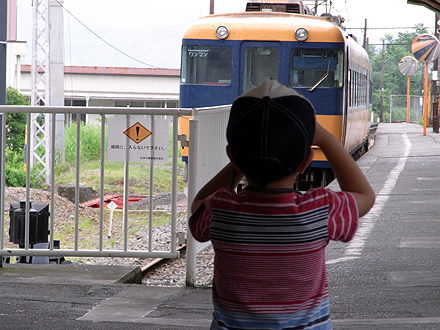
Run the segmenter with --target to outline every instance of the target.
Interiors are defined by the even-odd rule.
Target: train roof
[[[283,41],[296,41],[294,34],[295,30],[299,27],[303,27],[307,28],[309,35],[307,42],[344,42],[345,32],[332,21],[328,18],[308,15],[274,12],[239,12],[241,13],[220,14],[208,16],[201,19],[188,28],[184,35],[184,39],[210,39],[217,40],[216,33],[216,28],[220,25],[225,25],[229,30],[229,35],[227,40],[260,40]]]

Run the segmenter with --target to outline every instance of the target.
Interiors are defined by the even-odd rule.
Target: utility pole
[[[440,125],[439,119],[440,111],[439,96],[438,89],[439,91],[438,84],[437,86],[439,80],[433,80],[432,83],[432,94],[434,101],[432,104],[433,130],[434,132],[439,133],[440,129],[439,125]],[[435,16],[435,35],[438,40],[440,34],[439,27],[440,13],[436,11]],[[439,69],[439,59],[437,58],[434,62],[433,67],[433,71],[437,72],[437,79],[439,79],[438,71]]]
[[[215,0],[210,0],[210,15],[213,15],[214,14]]]
[[[49,84],[50,88],[50,106],[64,106],[64,57],[63,51],[64,47],[63,12],[63,6],[64,0],[50,0],[50,8],[49,12],[50,28],[50,80]],[[58,160],[63,164],[65,161],[65,147],[64,124],[64,114],[56,114],[56,127],[55,132],[52,132],[50,127],[50,136],[55,133],[55,144],[54,148],[59,156]],[[51,152],[54,152],[51,147]]]
[[[62,9],[63,0],[33,0],[33,27],[32,50],[32,82],[31,105],[35,106],[44,105],[64,106],[64,75],[63,52],[63,7]],[[43,166],[36,167],[40,174],[46,178],[46,182],[49,183],[50,176],[52,169],[50,168],[52,152],[55,152],[55,147],[59,148],[62,162],[64,158],[64,115],[58,115],[53,119],[54,116],[46,114],[43,121],[40,117],[40,113],[32,114],[31,122],[30,165],[36,163]],[[53,147],[50,137],[56,134],[56,145]],[[44,151],[44,155],[40,156],[37,150],[40,145]],[[52,123],[54,119],[57,123],[56,128],[56,132],[52,132],[53,128]]]
[[[6,105],[6,58],[7,54],[6,50],[7,34],[7,25],[8,21],[7,16],[8,11],[7,8],[7,4],[8,0],[0,0],[0,105]],[[0,153],[0,179],[4,180],[4,162],[2,153]],[[3,143],[3,124],[0,124],[0,147]],[[4,113],[0,113],[0,123],[3,123],[3,119]],[[0,256],[0,269],[3,265],[3,258],[4,257]],[[3,193],[4,189],[0,191],[0,198]],[[3,245],[3,236],[0,240]],[[0,234],[3,235],[3,232]]]
[[[31,106],[50,105],[50,100],[49,88],[50,80],[50,74],[49,33],[50,29],[48,0],[32,0],[33,12],[32,51],[31,73],[32,79],[31,102]],[[48,135],[47,114],[43,119],[39,113],[32,113],[31,118],[30,129],[32,133],[28,137],[28,143],[30,150],[30,158],[28,161],[28,166],[41,165],[35,167],[41,176],[46,176],[49,171],[48,151],[50,147]],[[37,149],[41,146],[44,151],[44,155],[39,155]]]
[[[380,117],[380,122],[383,122],[383,106],[384,88],[384,71],[385,53],[385,40],[383,40],[382,54],[381,73],[381,79],[380,88],[381,92],[380,105],[380,114],[379,119]]]
[[[7,8],[7,4],[8,0],[0,0],[0,105],[6,105],[6,58],[7,54],[6,50],[7,36],[7,22],[8,24],[7,15],[8,11]],[[1,133],[2,128],[0,124],[0,133]],[[1,159],[0,160],[0,164],[2,164]],[[0,134],[0,140],[2,135]]]
[[[364,35],[363,42],[363,47],[368,53],[368,49],[367,32],[367,19],[365,19]]]

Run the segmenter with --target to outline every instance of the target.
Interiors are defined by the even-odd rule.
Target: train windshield
[[[232,75],[232,51],[230,47],[218,46],[183,46],[182,53],[181,80],[181,84],[193,84],[216,85],[228,85],[231,83]]]
[[[273,47],[247,47],[245,53],[245,65],[244,70],[243,93],[258,85],[268,78],[278,79],[278,50]]]
[[[292,86],[303,87],[342,87],[343,81],[343,51],[335,49],[320,49],[294,48],[291,53],[290,82]]]

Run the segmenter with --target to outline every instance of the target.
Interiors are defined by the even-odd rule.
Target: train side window
[[[232,78],[232,51],[230,47],[218,46],[183,46],[182,51],[181,80],[181,84],[224,85],[230,85]]]
[[[343,82],[342,78],[343,62],[343,54],[342,50],[332,49],[320,49],[298,48],[294,48],[291,53],[290,82],[292,86],[303,87],[311,87],[313,86],[324,77],[325,77],[319,85],[319,87],[341,87]]]
[[[271,78],[278,79],[278,49],[271,47],[247,47],[245,51],[245,65],[244,72],[243,93],[258,85],[266,79]]]

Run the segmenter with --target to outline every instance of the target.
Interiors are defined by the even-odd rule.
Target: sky
[[[64,0],[64,65],[90,66],[179,68],[181,41],[184,32],[192,23],[209,14],[210,0],[127,0],[123,1],[111,0]],[[424,7],[407,4],[407,0],[332,0],[331,13],[345,17],[344,26],[362,42],[363,38],[363,28],[367,18],[369,44],[381,44],[380,38],[386,33],[395,35],[399,32],[408,32],[412,29],[389,29],[394,27],[409,28],[421,23],[430,28],[430,33],[434,35],[435,13]],[[32,32],[32,0],[17,0],[18,11],[17,40],[28,41],[28,51],[22,63],[31,64]],[[248,0],[215,0],[215,14],[244,11]],[[314,1],[304,1],[310,7],[314,7]],[[321,6],[317,14],[323,13],[325,6]]]

